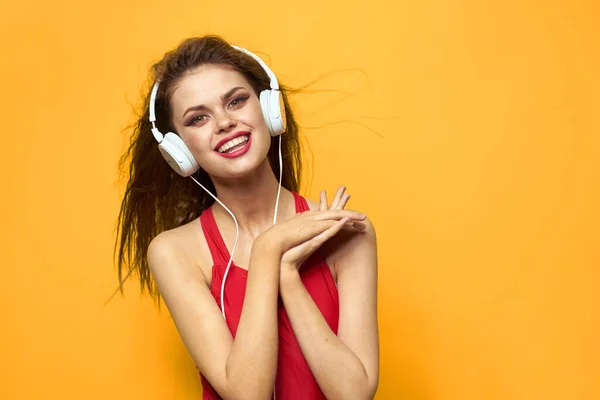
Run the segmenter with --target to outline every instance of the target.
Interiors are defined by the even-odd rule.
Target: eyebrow
[[[182,118],[186,118],[185,117],[188,112],[202,110],[202,109],[206,109],[206,106],[202,105],[197,105],[189,108],[185,111],[182,117]],[[220,97],[222,101],[229,97],[235,92],[240,89],[244,89],[244,87],[234,87],[234,88],[230,90]]]

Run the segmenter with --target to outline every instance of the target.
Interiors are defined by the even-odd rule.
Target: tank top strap
[[[292,193],[294,197],[296,209],[296,213],[301,213],[307,211],[311,210],[310,209],[307,202],[305,198],[301,196],[297,193],[293,191],[292,192]]]
[[[212,207],[205,209],[200,216],[200,223],[213,260],[213,265],[225,265],[228,261],[228,252],[223,241],[217,225],[212,211]]]

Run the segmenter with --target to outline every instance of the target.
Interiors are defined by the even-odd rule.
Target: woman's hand
[[[321,191],[320,196],[320,201],[319,210],[332,210],[334,209],[343,210],[351,196],[345,192],[346,188],[345,186],[340,186],[330,206],[328,206],[328,203],[326,191]],[[345,228],[350,228],[354,227],[360,231],[362,231],[367,227],[364,223],[356,221],[347,221]]]
[[[298,215],[312,213],[316,216],[324,216],[328,215],[335,216],[335,219],[330,218],[322,222],[318,222],[311,220],[307,220],[306,224],[315,224],[311,227],[304,227],[305,231],[302,240],[296,240],[293,246],[288,246],[287,250],[283,251],[281,262],[282,269],[287,269],[298,270],[304,261],[328,240],[343,229],[354,231],[361,231],[365,229],[366,225],[362,222],[366,217],[362,214],[343,210],[351,195],[344,193],[346,188],[344,186],[340,186],[331,204],[332,205],[328,205],[327,196],[325,191],[321,191],[319,210],[309,211]],[[346,216],[346,214],[337,214],[347,212],[360,215],[360,218]],[[338,215],[343,217],[338,219]]]

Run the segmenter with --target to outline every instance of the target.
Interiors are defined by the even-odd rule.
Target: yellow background
[[[315,199],[320,189],[332,190],[345,183],[353,197],[349,206],[367,213],[374,222],[379,236],[381,369],[378,399],[433,400],[509,399],[600,399],[600,148],[598,115],[600,86],[600,5],[592,0],[520,1],[234,1],[105,1],[102,7],[79,1],[44,2],[24,0],[0,6],[2,147],[1,260],[0,399],[200,399],[198,374],[165,310],[159,314],[147,297],[140,297],[137,283],[127,284],[126,295],[104,304],[117,285],[111,253],[122,186],[116,183],[116,163],[125,143],[121,130],[132,121],[131,105],[139,105],[139,93],[150,64],[185,37],[214,32],[265,57],[284,84],[299,86],[326,75],[306,92],[293,99],[314,159],[312,184],[301,193]]]

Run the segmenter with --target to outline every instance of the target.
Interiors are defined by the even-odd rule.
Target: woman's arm
[[[162,233],[155,238],[148,249],[148,262],[160,292],[169,309],[183,341],[197,365],[216,391],[225,399],[266,399],[271,397],[275,380],[278,342],[277,319],[277,305],[279,292],[281,256],[291,248],[317,248],[340,228],[340,220],[358,222],[364,220],[365,216],[355,211],[339,210],[325,210],[298,214],[267,229],[254,240],[249,263],[246,291],[235,340],[229,330],[199,268],[180,256],[185,252],[177,250],[178,238],[172,231]]]
[[[247,288],[235,340],[230,332],[199,268],[189,265],[179,257],[174,238],[166,232],[154,238],[148,250],[148,262],[158,288],[173,318],[182,339],[194,361],[202,373],[221,397],[228,399],[267,399],[271,397],[275,380],[278,342],[277,329],[277,306],[280,260],[280,252],[263,241],[256,239],[252,248],[248,272]]]
[[[300,279],[297,266],[282,266],[280,280],[280,293],[293,329],[302,351],[322,391],[328,399],[372,399],[378,386],[379,364],[378,324],[377,319],[377,256],[375,231],[371,223],[366,219],[366,229],[362,232],[340,232],[335,239],[337,246],[336,250],[335,267],[338,272],[338,288],[340,307],[340,314],[337,336],[333,333]]]

